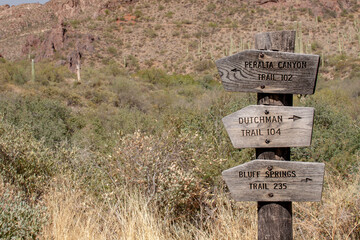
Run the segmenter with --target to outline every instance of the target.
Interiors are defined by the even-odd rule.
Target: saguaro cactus
[[[35,62],[33,58],[32,61],[32,65],[31,80],[33,82],[35,82]]]
[[[79,51],[78,56],[78,60],[76,65],[77,77],[78,82],[81,82],[81,72],[80,74],[81,68],[81,55]]]

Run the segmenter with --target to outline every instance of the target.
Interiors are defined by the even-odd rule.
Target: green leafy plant
[[[5,190],[6,191],[0,194],[0,237],[2,239],[36,239],[46,221],[45,214],[45,208],[38,205],[32,205],[25,201],[19,193],[18,194]]]
[[[71,122],[72,116],[68,109],[58,102],[53,100],[39,98],[23,97],[18,97],[4,94],[0,96],[0,112],[5,120],[13,124],[18,127],[25,127],[30,130],[35,138],[39,140],[43,139],[47,146],[55,146],[59,143],[68,139],[70,140],[72,132],[74,129]]]

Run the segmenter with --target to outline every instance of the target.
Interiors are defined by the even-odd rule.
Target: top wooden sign
[[[315,89],[320,57],[318,55],[302,54],[261,50],[247,50],[228,57],[217,60],[216,63],[225,91],[242,92],[278,93],[289,94],[313,94]]]

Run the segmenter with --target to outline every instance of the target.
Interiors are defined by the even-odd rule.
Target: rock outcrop
[[[5,10],[11,7],[7,4],[5,5],[1,5],[0,8],[0,12]]]
[[[93,44],[95,40],[100,38],[96,38],[90,34],[82,36],[80,39],[77,40],[75,50],[73,50],[68,54],[67,58],[67,62],[68,66],[72,71],[76,71],[76,66],[81,59],[82,59],[83,55],[87,53],[91,53],[95,50]]]
[[[63,56],[65,55],[67,60],[65,64],[73,71],[75,71],[76,65],[83,55],[87,53],[92,53],[94,50],[94,43],[96,39],[100,39],[90,34],[76,34],[77,38],[75,44],[73,44],[74,39],[69,39],[69,32],[74,36],[74,30],[69,30],[63,22],[61,22],[47,33],[43,40],[38,36],[33,34],[27,37],[24,47],[22,49],[22,53],[27,55],[28,54],[35,55],[35,60],[39,61],[43,59],[50,58],[54,57],[57,52],[61,52]],[[61,65],[64,65],[64,62],[61,62]]]
[[[53,56],[57,50],[62,50],[65,44],[66,38],[66,34],[67,30],[64,24],[60,22],[60,24],[53,28],[46,36],[43,41],[38,35],[33,34],[27,37],[25,44],[22,49],[23,54],[36,54],[36,60],[40,60],[45,58],[49,58]]]

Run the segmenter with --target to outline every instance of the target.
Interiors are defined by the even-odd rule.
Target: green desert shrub
[[[117,53],[117,48],[116,48],[112,46],[110,46],[109,48],[108,46],[107,52],[110,54],[115,56],[116,54],[117,56],[118,51]]]
[[[153,68],[149,68],[149,69],[139,71],[137,74],[138,75],[144,80],[153,84],[161,84],[161,83],[166,85],[169,82],[167,73],[164,70],[160,69]]]
[[[65,77],[69,76],[72,74],[63,66],[56,66],[52,63],[48,63],[44,62],[43,63],[39,63],[35,65],[35,80],[40,83],[46,85],[50,83],[50,82],[57,83],[61,82],[63,81]]]
[[[167,74],[164,70],[160,69],[153,68],[149,68],[149,69],[139,71],[137,74],[141,79],[151,83],[153,84],[160,85],[164,87],[183,85],[187,85],[196,84],[196,83],[193,77],[189,75],[173,74]]]
[[[38,97],[25,97],[8,94],[0,94],[0,113],[6,121],[19,127],[26,127],[34,136],[38,140],[42,139],[47,146],[54,146],[64,140],[70,140],[72,133],[77,126],[75,125],[76,121],[73,121],[73,117],[71,113],[67,108],[57,101]]]
[[[133,70],[138,71],[140,68],[139,61],[136,57],[132,55],[128,55],[124,60],[126,68],[131,69],[129,70],[135,71]]]
[[[349,113],[346,110],[346,103],[337,103],[340,108],[336,108],[335,105],[330,103],[331,95],[329,91],[325,91],[327,97],[323,97],[323,91],[322,91],[310,98],[308,98],[305,105],[310,107],[310,106],[315,108],[315,112],[314,123],[311,148],[293,148],[292,151],[294,160],[314,161],[319,162],[325,162],[332,172],[343,176],[347,176],[355,171],[358,166],[357,158],[360,148],[360,129],[358,123],[350,117]],[[337,101],[342,101],[339,97]],[[342,104],[345,106],[342,108],[340,107]]]
[[[209,12],[213,12],[216,8],[216,5],[214,3],[210,3],[206,6],[206,10]]]
[[[107,74],[109,74],[115,77],[121,75],[125,75],[126,72],[124,70],[120,65],[121,64],[119,64],[114,61],[110,61],[108,65],[106,65],[104,70],[106,71],[103,71]]]
[[[45,214],[45,208],[38,205],[30,204],[22,198],[21,193],[14,193],[8,190],[3,191],[5,192],[0,192],[0,235],[0,239],[37,239],[38,235],[46,221]]]
[[[21,129],[7,123],[5,123],[3,118],[0,125],[0,163],[1,175],[4,176],[4,180],[10,182],[21,189],[28,195],[37,197],[42,194],[45,187],[47,185],[50,178],[54,173],[53,167],[55,156],[53,151],[46,147],[43,142],[35,139],[29,131],[25,129]]]
[[[213,61],[209,60],[199,60],[201,61],[196,61],[194,64],[194,68],[197,72],[201,72],[212,68],[216,66],[215,65]]]
[[[30,80],[30,74],[31,74],[29,69],[30,65],[27,67],[25,61],[19,62],[9,62],[5,60],[1,60],[3,61],[0,61],[0,82],[4,83],[5,82],[13,83],[18,84],[23,84],[28,81]]]
[[[14,126],[2,120],[0,124],[0,173],[4,180],[22,191],[28,199],[40,199],[51,183],[54,177],[63,175],[73,180],[79,185],[89,192],[97,196],[101,196],[101,193],[104,189],[103,183],[110,181],[107,174],[107,170],[108,155],[97,152],[91,150],[89,145],[86,145],[81,148],[73,147],[66,143],[59,145],[54,149],[49,148],[41,141],[35,139],[31,132],[26,127],[20,128]]]
[[[144,31],[144,35],[149,38],[154,38],[158,36],[158,35],[154,29],[150,28],[146,28]]]
[[[150,109],[150,104],[147,98],[147,94],[148,90],[138,82],[131,78],[123,76],[119,76],[113,80],[112,84],[113,88],[112,90],[117,94],[117,100],[116,105],[124,107],[135,108],[145,112]]]

